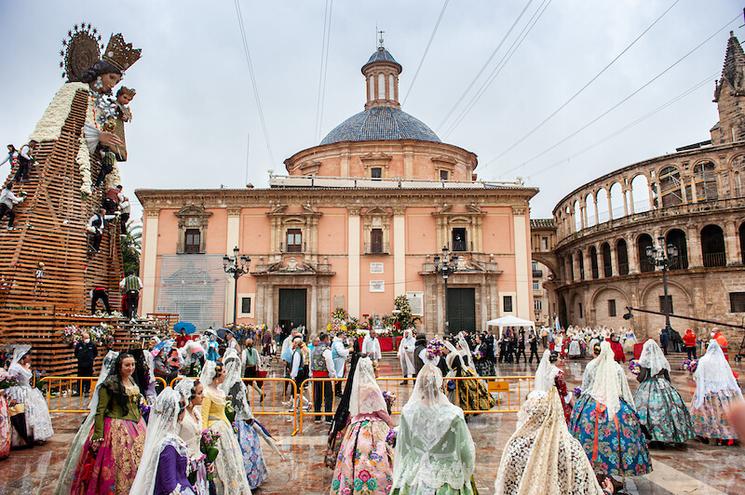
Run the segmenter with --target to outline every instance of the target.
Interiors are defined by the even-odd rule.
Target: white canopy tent
[[[526,327],[535,329],[535,324],[533,321],[521,319],[514,316],[506,316],[495,319],[489,320],[486,323],[486,331],[490,327],[499,327],[499,335],[501,338],[503,328],[508,327]]]

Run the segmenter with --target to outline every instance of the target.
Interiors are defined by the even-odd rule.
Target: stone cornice
[[[489,206],[507,206],[526,207],[529,200],[538,192],[537,188],[509,188],[467,189],[402,189],[320,188],[227,189],[139,189],[134,192],[145,210],[162,209],[179,209],[188,204],[199,204],[206,208],[257,207],[271,208],[271,204],[306,204],[311,199],[316,207],[345,207],[363,204],[385,204],[392,207],[425,206],[439,205],[443,203],[462,204],[477,203],[480,207]]]

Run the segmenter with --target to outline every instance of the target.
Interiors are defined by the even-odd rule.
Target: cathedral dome
[[[383,40],[380,38],[378,47],[361,69],[366,81],[366,99],[365,110],[352,116],[337,126],[321,141],[321,145],[343,142],[353,142],[387,140],[413,140],[433,142],[441,142],[438,136],[424,123],[400,109],[398,94],[398,79],[403,68],[383,45]]]
[[[321,145],[347,141],[401,140],[415,140],[435,142],[441,142],[438,136],[425,124],[416,118],[398,108],[386,106],[374,106],[347,119],[335,128],[322,140]]]

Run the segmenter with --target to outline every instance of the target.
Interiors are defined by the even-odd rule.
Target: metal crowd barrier
[[[298,396],[297,387],[293,379],[285,378],[257,377],[255,378],[241,378],[246,385],[247,400],[254,416],[281,417],[286,417],[288,422],[292,422],[292,437],[298,433],[298,417],[292,409]],[[170,386],[174,388],[177,382],[186,377],[177,377],[171,381]]]
[[[474,405],[472,395],[486,391],[494,399],[495,405],[488,409],[482,409],[467,407],[462,409],[465,415],[516,413],[533,387],[534,377],[530,375],[517,375],[515,376],[462,377],[444,377],[443,384],[445,394],[456,404]],[[301,390],[307,389],[310,407],[301,409],[298,414],[299,418],[298,431],[302,433],[306,418],[330,419],[334,416],[338,400],[333,390],[337,383],[344,385],[345,379],[327,378],[310,378],[301,383]],[[414,388],[415,378],[392,377],[378,377],[377,381],[382,391],[395,394],[396,399],[391,408],[392,415],[399,415]],[[326,412],[322,398],[320,402],[320,412],[314,412],[316,393],[323,393],[323,383],[330,383],[332,388],[332,406],[330,412]],[[476,384],[477,390],[480,385],[481,391],[474,391],[471,384]]]
[[[40,383],[46,385],[46,400],[50,413],[89,413],[88,405],[99,377],[59,376],[48,376],[41,379]],[[166,383],[162,378],[156,377],[156,381],[160,381],[165,387]]]

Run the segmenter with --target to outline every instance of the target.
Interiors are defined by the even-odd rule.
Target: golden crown
[[[131,43],[126,43],[122,34],[118,33],[112,35],[105,50],[102,59],[110,63],[123,72],[133,65],[141,56],[141,49],[134,49]]]

